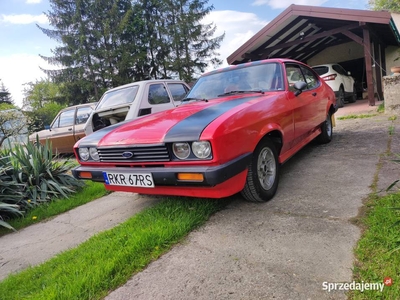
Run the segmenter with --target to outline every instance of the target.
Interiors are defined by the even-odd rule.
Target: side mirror
[[[351,72],[349,71],[347,72],[348,76],[351,76]]]
[[[50,125],[45,125],[44,128],[50,130],[50,128],[51,130]]]
[[[307,87],[307,83],[303,81],[297,81],[294,85],[294,87],[296,91],[294,92],[295,96],[297,96],[301,94],[303,90]]]

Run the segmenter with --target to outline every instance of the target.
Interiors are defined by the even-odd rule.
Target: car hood
[[[99,147],[106,146],[116,146],[138,144],[156,144],[168,142],[198,140],[203,130],[212,122],[229,111],[241,105],[248,105],[247,103],[262,96],[253,94],[245,97],[232,96],[228,98],[215,99],[207,102],[203,101],[193,102],[187,104],[183,104],[176,108],[147,116],[142,118],[110,126],[95,132],[80,140],[77,145],[86,147],[95,146]]]
[[[48,129],[43,129],[43,130],[36,132],[35,132],[30,135],[29,135],[28,139],[31,141],[35,141],[36,140],[36,136],[39,136],[39,138],[46,138],[46,137],[51,135],[51,131]]]

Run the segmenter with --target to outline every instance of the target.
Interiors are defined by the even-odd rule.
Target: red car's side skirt
[[[319,127],[307,137],[302,140],[301,141],[301,142],[295,145],[295,146],[279,156],[279,163],[283,163],[296,153],[302,148],[309,143],[321,133],[321,128]]]

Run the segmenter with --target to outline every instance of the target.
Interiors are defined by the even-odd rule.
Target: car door
[[[76,107],[62,111],[57,118],[53,123],[50,128],[51,133],[50,140],[51,140],[53,149],[55,149],[60,153],[68,153],[72,152],[73,145],[75,144],[74,131],[75,118],[76,112]]]
[[[161,81],[157,83],[150,83],[147,85],[145,90],[147,101],[143,100],[140,105],[138,116],[154,113],[166,110],[175,107],[171,100],[168,92],[166,86]]]
[[[94,109],[90,106],[83,106],[85,107],[81,107],[77,108],[75,122],[74,130],[73,134],[75,142],[79,140],[81,138],[85,136],[85,125],[91,114],[93,110]]]
[[[310,134],[313,129],[321,123],[320,116],[322,107],[318,97],[318,88],[320,84],[318,77],[310,69],[305,67],[305,66],[293,63],[288,63],[285,65],[289,86],[289,91],[291,94],[290,98],[294,113],[294,132],[295,138],[293,144],[293,146],[299,143]],[[302,93],[297,96],[293,96],[295,91],[293,84],[298,81],[302,81],[307,83],[307,87]]]

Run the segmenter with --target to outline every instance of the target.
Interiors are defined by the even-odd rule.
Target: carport
[[[396,46],[389,49],[393,52],[400,44],[400,36],[390,13],[385,11],[374,11],[332,8],[297,5],[291,5],[234,52],[227,58],[228,64],[236,64],[270,58],[284,57],[301,61],[310,65],[321,63],[330,63],[334,62],[357,66],[358,73],[360,69],[360,64],[365,64],[362,66],[363,74],[360,79],[366,82],[369,106],[375,105],[375,96],[383,99],[382,77],[387,75],[387,62],[386,58],[388,46]]]

